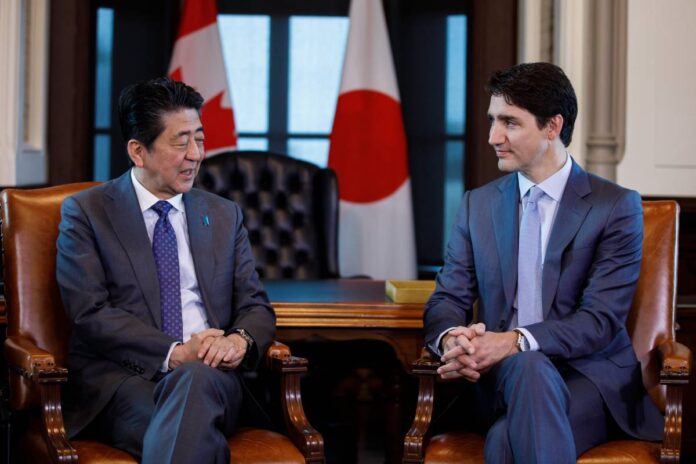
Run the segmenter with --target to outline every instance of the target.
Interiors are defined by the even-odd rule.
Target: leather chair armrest
[[[411,426],[404,439],[404,444],[403,463],[423,463],[424,455],[430,436],[430,427],[433,414],[435,389],[434,387],[437,376],[437,369],[442,364],[439,360],[435,358],[424,348],[420,358],[412,363],[412,374],[419,377],[419,389],[415,415]]]
[[[25,378],[35,380],[40,379],[41,382],[63,382],[67,381],[67,369],[56,365],[55,358],[52,354],[36,346],[34,342],[25,337],[17,336],[6,338],[4,349],[5,357],[9,367]]]
[[[675,341],[666,341],[659,345],[658,348],[661,358],[662,369],[660,375],[661,383],[665,384],[682,383],[688,383],[689,377],[691,372],[692,360],[692,354],[688,347]]]
[[[312,427],[304,411],[301,397],[300,380],[301,374],[307,372],[308,361],[304,358],[292,356],[289,347],[279,342],[273,342],[266,354],[266,364],[270,370],[280,375],[280,387],[282,411],[289,437],[295,446],[303,452],[307,463],[324,463],[324,443],[322,435]]]

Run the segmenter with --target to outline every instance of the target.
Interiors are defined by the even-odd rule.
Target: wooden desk
[[[304,281],[266,281],[265,286],[277,316],[277,338],[281,341],[294,341],[331,340],[338,341],[367,339],[384,341],[392,347],[405,370],[409,371],[410,363],[419,357],[424,342],[422,330],[423,304],[397,304],[390,301],[385,295],[385,281],[354,279],[340,279],[338,280]]]
[[[377,396],[383,399],[386,413],[378,418],[368,409],[380,407],[378,400],[355,406],[360,412],[355,422],[359,432],[358,447],[364,447],[368,429],[381,428],[384,432],[384,460],[389,464],[401,462],[404,431],[413,415],[411,408],[404,409],[411,399],[415,399],[415,389],[404,388],[409,384],[415,387],[415,380],[405,374],[410,371],[410,364],[419,357],[424,342],[422,330],[423,304],[396,304],[385,298],[385,281],[351,279],[314,281],[268,281],[265,286],[277,316],[277,340],[285,342],[309,342],[378,340],[386,343],[393,348],[398,362],[380,372],[385,378],[382,393]],[[320,422],[314,425],[324,429],[327,454],[339,462],[345,462],[344,448],[332,448],[338,443],[345,443],[345,434],[333,432],[330,424]],[[309,405],[307,411],[310,416],[317,413],[316,408],[326,409],[326,405]],[[341,423],[345,416],[331,418],[330,423]],[[407,398],[413,389],[413,398]],[[345,367],[338,363],[337,370]],[[310,368],[312,368],[312,355],[310,355]],[[403,369],[399,372],[399,363]],[[363,379],[363,384],[370,383]]]

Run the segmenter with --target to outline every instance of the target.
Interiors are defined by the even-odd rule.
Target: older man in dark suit
[[[624,325],[639,276],[643,231],[640,195],[584,171],[567,153],[577,112],[575,92],[561,69],[548,63],[521,64],[496,74],[490,79],[489,142],[495,150],[500,170],[513,173],[465,194],[448,247],[445,265],[437,278],[437,288],[425,310],[426,344],[446,362],[439,371],[443,378],[463,377],[474,384],[469,395],[478,399],[471,410],[479,408],[491,426],[487,434],[485,454],[489,463],[573,463],[584,450],[609,439],[615,431],[642,438],[660,439],[664,421],[642,385],[640,368]],[[478,300],[478,323],[472,324],[474,301]]]
[[[148,462],[230,462],[226,439],[235,426],[243,395],[238,366],[253,368],[263,356],[275,333],[275,316],[258,278],[239,206],[223,198],[191,188],[204,154],[204,130],[199,116],[203,98],[188,85],[166,79],[157,79],[125,88],[119,102],[120,123],[133,169],[116,179],[68,198],[63,205],[58,243],[57,276],[65,308],[73,324],[68,361],[70,376],[67,387],[66,418],[70,435],[94,431],[110,443]]]

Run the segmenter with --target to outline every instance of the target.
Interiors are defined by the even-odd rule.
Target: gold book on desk
[[[394,303],[426,303],[435,289],[435,280],[387,280],[385,284],[386,290],[386,294]]]

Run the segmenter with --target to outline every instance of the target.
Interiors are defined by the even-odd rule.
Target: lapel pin
[[[205,216],[202,216],[202,221],[204,226],[208,227],[210,223],[209,218],[207,215],[203,215]]]

